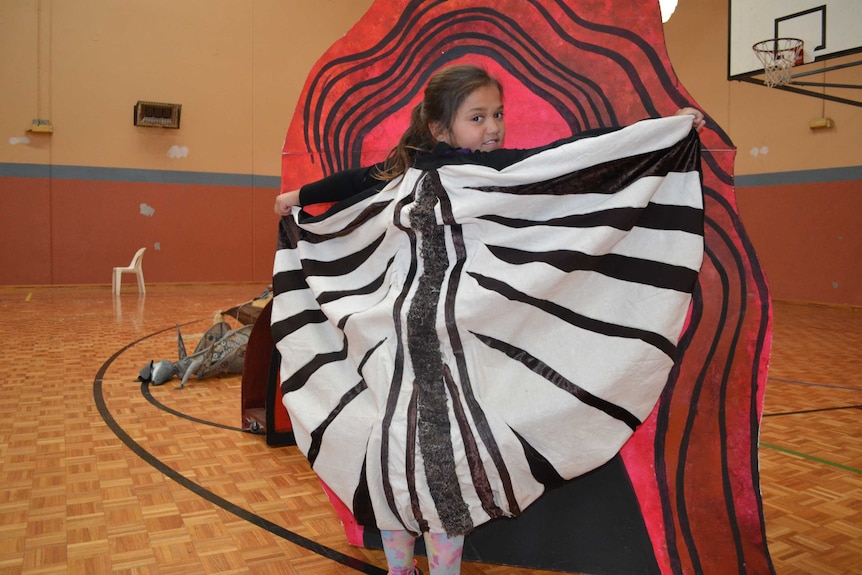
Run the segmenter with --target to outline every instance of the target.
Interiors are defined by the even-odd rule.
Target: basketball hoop
[[[783,86],[790,83],[793,67],[803,63],[803,40],[795,38],[775,38],[755,43],[752,47],[759,60],[763,63],[765,76],[764,82],[767,87]]]

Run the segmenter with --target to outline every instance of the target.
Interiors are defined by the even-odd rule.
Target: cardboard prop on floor
[[[178,359],[175,363],[169,360],[151,361],[141,369],[137,380],[155,385],[161,385],[178,376],[181,380],[180,388],[184,388],[192,374],[200,379],[218,375],[242,373],[245,361],[245,353],[252,325],[243,325],[234,330],[228,322],[218,321],[206,330],[192,354],[187,353],[179,325],[177,325]]]
[[[262,310],[273,297],[269,288],[253,299],[216,314],[215,323],[206,330],[192,353],[188,355],[179,325],[177,325],[178,360],[174,362],[169,360],[151,361],[141,369],[137,380],[155,385],[161,385],[178,376],[181,380],[181,388],[185,386],[192,375],[200,379],[218,375],[243,373],[246,362],[246,353],[252,328]],[[224,320],[225,316],[234,317],[241,325],[235,328]]]
[[[518,519],[487,522],[466,539],[465,558],[556,570],[604,573],[771,572],[762,519],[757,462],[757,441],[771,335],[771,309],[766,282],[737,214],[732,183],[734,148],[706,111],[709,125],[702,133],[705,258],[694,291],[687,328],[679,342],[677,358],[656,405],[610,462],[539,497]],[[420,2],[380,1],[320,59],[310,74],[285,141],[282,186],[286,191],[338,170],[380,161],[401,133],[428,77],[443,66],[465,62],[483,65],[502,81],[505,91],[508,148],[529,148],[590,129],[626,125],[648,117],[666,116],[687,105],[698,106],[677,81],[664,48],[658,4],[650,0],[626,2],[479,1]],[[348,539],[356,545],[375,545],[375,530],[358,525],[347,509],[354,500],[341,501],[328,491],[344,520]]]

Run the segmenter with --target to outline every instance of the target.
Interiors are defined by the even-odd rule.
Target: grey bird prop
[[[198,379],[224,374],[240,374],[243,370],[246,348],[252,326],[246,325],[234,330],[225,322],[218,322],[206,331],[192,354],[187,354],[179,325],[177,326],[178,362],[163,360],[156,362],[152,361],[140,370],[137,381],[161,385],[177,376],[181,378],[180,390],[184,387],[191,375],[196,375]]]

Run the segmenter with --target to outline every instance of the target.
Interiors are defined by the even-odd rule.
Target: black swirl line
[[[102,365],[94,378],[93,389],[94,402],[103,421],[119,440],[140,458],[168,478],[216,506],[276,536],[332,561],[370,575],[386,575],[386,570],[347,555],[302,536],[239,506],[194,482],[160,460],[129,435],[116,420],[107,406],[102,388],[105,374],[114,361],[127,351],[142,341],[176,328],[172,326],[146,336],[126,345],[108,358]]]

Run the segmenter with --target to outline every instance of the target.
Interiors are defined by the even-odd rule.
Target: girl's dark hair
[[[502,99],[502,85],[483,68],[472,65],[458,65],[445,68],[433,75],[425,87],[423,101],[416,105],[412,111],[409,126],[400,139],[397,145],[389,152],[383,168],[375,173],[375,177],[381,180],[388,181],[400,176],[412,165],[417,153],[423,151],[430,151],[438,142],[429,129],[429,125],[438,125],[446,131],[451,129],[457,111],[466,98],[477,89],[492,85],[499,90]]]

